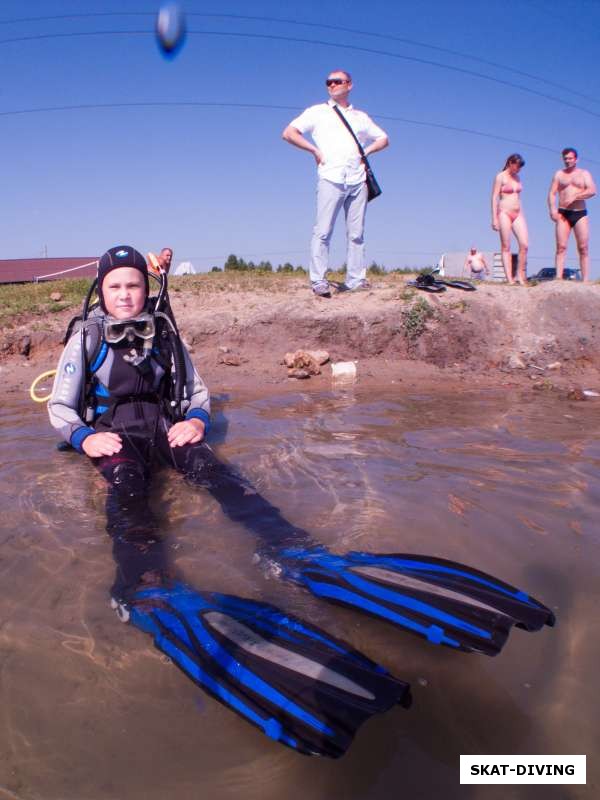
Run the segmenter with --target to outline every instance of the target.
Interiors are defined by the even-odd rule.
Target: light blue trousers
[[[317,189],[317,216],[311,243],[310,278],[312,285],[324,280],[329,266],[329,245],[338,213],[343,207],[345,216],[347,239],[347,270],[345,284],[350,288],[354,288],[366,275],[364,251],[364,229],[367,200],[367,188],[365,182],[352,186],[346,186],[319,178]]]

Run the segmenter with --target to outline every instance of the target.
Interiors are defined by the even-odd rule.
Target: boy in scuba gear
[[[99,261],[97,283],[92,285],[85,301],[82,316],[69,326],[68,339],[58,366],[48,410],[51,424],[74,449],[89,456],[109,484],[106,501],[107,530],[113,541],[113,554],[118,570],[111,594],[121,619],[127,619],[140,587],[171,585],[174,571],[167,558],[168,552],[148,503],[152,467],[156,464],[173,466],[190,483],[210,492],[227,516],[258,536],[261,555],[274,553],[285,543],[301,544],[310,541],[309,535],[286,520],[277,509],[230,466],[220,461],[203,441],[210,424],[209,391],[194,368],[170,314],[165,275],[160,275],[161,289],[157,299],[149,297],[148,270],[143,256],[130,246],[116,246],[107,251]],[[87,310],[95,287],[100,305]]]
[[[142,255],[130,246],[116,246],[107,251],[99,261],[97,283],[99,305],[87,315],[87,300],[81,323],[68,340],[59,363],[48,409],[51,423],[69,444],[92,459],[108,483],[107,510],[107,529],[113,538],[114,552],[118,567],[113,596],[119,603],[124,602],[146,577],[160,582],[168,572],[162,543],[155,535],[156,527],[147,506],[151,467],[155,461],[173,466],[180,472],[189,472],[194,461],[193,451],[203,439],[209,425],[210,413],[209,393],[179,339],[173,321],[161,311],[161,295],[154,306],[149,294],[149,283],[146,263]]]
[[[109,249],[99,261],[97,287],[99,306],[88,312],[93,285],[84,304],[80,325],[73,328],[58,366],[49,407],[50,422],[71,446],[90,457],[107,482],[106,515],[117,571],[110,595],[119,618],[153,636],[155,645],[202,688],[275,739],[306,754],[339,756],[347,749],[357,728],[372,715],[411,700],[407,685],[355,650],[320,629],[262,602],[196,590],[182,582],[170,563],[169,552],[149,503],[151,473],[156,462],[173,466],[191,484],[208,491],[229,518],[257,536],[256,559],[266,573],[303,587],[315,595],[408,629],[435,644],[493,655],[500,651],[513,624],[532,631],[555,621],[551,611],[523,592],[469,567],[434,557],[411,554],[334,553],[283,517],[282,513],[227,464],[220,462],[203,440],[209,424],[209,396],[177,334],[175,323],[167,312],[166,275],[160,275],[161,290],[155,302],[150,296],[145,258],[130,246]]]
[[[99,261],[97,287],[100,304],[82,324],[82,329],[69,338],[60,361],[49,406],[50,422],[73,447],[93,458],[115,455],[123,448],[122,431],[134,428],[139,435],[149,435],[153,438],[161,431],[172,448],[202,440],[209,422],[210,410],[208,390],[193,368],[187,352],[183,348],[185,391],[182,400],[183,409],[170,408],[182,417],[169,426],[162,410],[162,400],[168,395],[173,367],[170,356],[160,352],[159,341],[166,338],[164,329],[174,324],[163,314],[161,330],[156,330],[157,315],[149,306],[149,285],[146,263],[142,255],[131,247],[119,246],[107,251]],[[90,377],[92,402],[85,422],[80,409]],[[89,350],[96,344],[99,335],[102,345],[95,356]]]
[[[106,507],[107,530],[112,537],[117,576],[111,595],[123,619],[136,614],[144,600],[143,586],[170,588],[173,578],[166,549],[148,503],[151,469],[156,461],[175,467],[189,483],[208,491],[229,518],[257,536],[257,559],[267,573],[305,587],[316,596],[359,610],[416,633],[434,644],[493,655],[501,650],[513,625],[532,631],[554,623],[554,613],[524,592],[468,566],[425,555],[352,552],[339,555],[328,550],[303,529],[296,527],[229,465],[220,461],[203,441],[209,422],[209,392],[195,371],[168,314],[161,310],[166,305],[166,277],[162,276],[161,291],[155,303],[148,295],[148,275],[143,257],[130,247],[115,247],[102,256],[98,270],[98,293],[101,307],[88,314],[86,300],[80,328],[69,338],[58,368],[49,408],[51,422],[71,445],[90,456],[108,483]]]
[[[94,286],[85,301],[79,326],[73,326],[58,367],[49,406],[50,421],[71,446],[90,457],[107,482],[106,517],[117,569],[110,602],[120,619],[153,636],[155,646],[200,687],[277,741],[308,755],[342,756],[363,721],[400,703],[410,705],[409,685],[392,677],[385,669],[322,630],[262,602],[197,590],[182,582],[170,564],[169,552],[148,502],[152,468],[157,461],[175,467],[191,483],[207,488],[230,516],[257,532],[288,534],[294,530],[267,501],[249,489],[233,470],[218,461],[203,439],[209,424],[209,396],[178,336],[174,321],[167,312],[166,276],[161,274],[161,290],[156,301],[149,297],[149,282],[145,259],[132,247],[120,246],[107,251],[99,261],[97,283],[99,306],[87,313]]]

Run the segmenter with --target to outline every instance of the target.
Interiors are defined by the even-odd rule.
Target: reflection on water
[[[406,397],[351,389],[333,392],[219,402],[212,446],[221,457],[237,465],[287,517],[333,549],[428,553],[469,563],[532,592],[557,612],[558,627],[532,636],[515,630],[503,653],[495,660],[441,650],[349,611],[325,605],[295,587],[264,579],[252,566],[253,540],[222,513],[214,500],[167,471],[158,474],[152,503],[168,534],[174,557],[193,586],[271,601],[347,639],[413,685],[415,703],[411,712],[395,711],[367,723],[342,763],[305,759],[273,743],[205,695],[153,649],[149,637],[119,623],[106,602],[114,571],[104,524],[104,483],[82,457],[57,452],[43,411],[23,401],[4,407],[0,423],[2,520],[0,526],[0,797],[81,800],[179,798],[352,798],[426,797],[465,798],[585,797],[585,787],[461,787],[458,783],[459,753],[588,753],[588,788],[600,776],[593,758],[600,735],[595,675],[600,652],[598,527],[594,524],[600,489],[600,404],[498,397]]]

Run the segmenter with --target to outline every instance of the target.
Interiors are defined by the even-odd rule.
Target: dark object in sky
[[[134,625],[153,636],[155,645],[201,688],[275,740],[303,754],[336,758],[344,754],[361,724],[375,714],[387,711],[398,704],[408,709],[411,702],[409,686],[351,647],[322,630],[265,603],[222,594],[198,592],[181,583],[168,588],[163,586],[139,590],[121,620],[129,619]]]
[[[186,34],[186,30],[185,17],[180,5],[175,3],[171,3],[162,6],[159,11],[156,22],[156,33],[159,47],[164,56],[170,59],[174,58],[181,48],[184,42]]]

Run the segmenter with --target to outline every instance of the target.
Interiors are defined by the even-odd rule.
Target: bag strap
[[[353,138],[357,146],[362,159],[366,162],[366,156],[364,150],[352,128],[342,113],[337,105],[333,105],[332,107],[344,125],[348,130]]]

